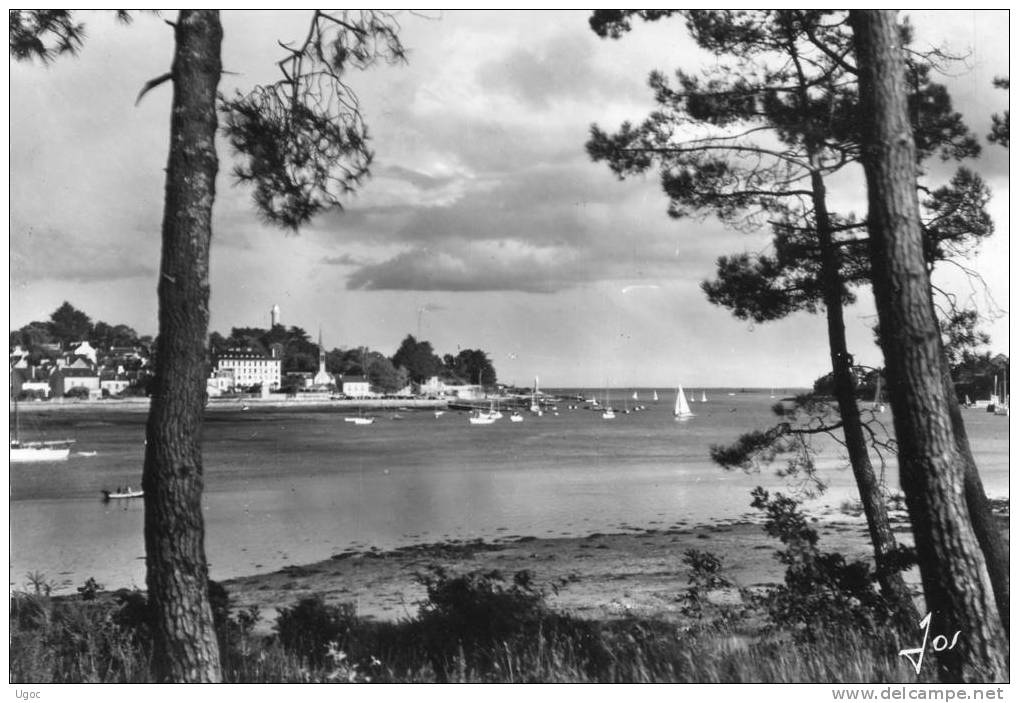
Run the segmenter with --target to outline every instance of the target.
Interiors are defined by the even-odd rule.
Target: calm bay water
[[[658,390],[662,402],[652,404],[650,388],[639,394],[647,410],[604,421],[599,413],[559,405],[559,415],[526,416],[523,423],[510,423],[507,417],[490,426],[470,426],[464,414],[449,411],[437,419],[431,411],[400,411],[401,420],[391,420],[392,411],[378,411],[375,425],[359,426],[343,421],[344,414],[331,409],[217,410],[207,414],[204,434],[206,547],[213,579],[222,579],[320,560],[347,549],[385,548],[446,539],[566,536],[738,518],[749,512],[749,492],[756,484],[783,490],[785,483],[770,472],[753,475],[722,471],[709,461],[709,446],[732,441],[741,432],[771,423],[769,392],[729,393],[708,388],[709,403],[693,403],[694,419],[676,423],[672,416],[673,391]],[[145,414],[103,411],[39,414],[50,435],[76,437],[75,452],[97,452],[96,456],[74,456],[66,463],[10,466],[10,581],[23,588],[27,572],[42,572],[66,593],[93,576],[108,588],[144,585],[142,501],[103,504],[99,491],[125,485],[141,486]],[[1008,496],[1008,420],[971,410],[965,420],[989,496]],[[818,502],[835,506],[856,495],[850,471],[841,468],[839,447],[823,443],[820,463],[831,488]],[[615,391],[609,399],[619,409],[630,392]],[[897,486],[896,471],[889,467],[888,484]]]

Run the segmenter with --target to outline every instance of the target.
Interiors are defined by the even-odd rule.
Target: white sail
[[[632,395],[632,399],[636,401],[637,400],[639,400],[638,392],[636,391],[634,391]]]
[[[707,402],[706,392],[702,391],[701,400],[702,403]]]
[[[658,395],[656,389],[653,393],[653,401],[657,402],[659,400]]]
[[[693,415],[682,387],[681,385],[677,389],[676,404],[675,402],[674,415],[678,418],[683,418],[692,417]]]

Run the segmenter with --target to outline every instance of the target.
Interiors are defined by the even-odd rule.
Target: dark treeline
[[[420,384],[433,377],[452,383],[494,385],[497,379],[496,371],[487,353],[479,349],[464,349],[455,354],[437,355],[430,342],[407,335],[393,355],[389,356],[364,346],[324,350],[326,371],[331,374],[365,376],[380,390],[389,392],[399,390],[411,382]],[[295,326],[287,327],[276,325],[268,329],[244,327],[233,327],[228,338],[217,332],[210,334],[209,347],[212,356],[233,348],[248,348],[268,356],[275,351],[282,360],[283,373],[307,373],[318,371],[320,347],[303,328]]]
[[[1000,395],[1009,395],[1010,380],[1006,371],[1009,363],[1007,357],[987,351],[981,353],[965,351],[951,367],[952,378],[958,401],[962,403],[989,399],[996,391]],[[864,401],[886,401],[887,395],[883,369],[874,369],[855,366],[854,371],[857,377],[855,389],[857,398]],[[828,373],[814,380],[813,389],[814,393],[820,396],[832,396],[834,388],[832,373]]]
[[[103,321],[93,321],[87,314],[66,301],[50,315],[49,321],[33,321],[16,330],[12,330],[9,335],[9,343],[12,348],[19,345],[34,355],[40,356],[56,354],[56,344],[63,350],[74,344],[86,342],[97,349],[107,350],[113,347],[142,347],[147,350],[153,346],[154,340],[152,336],[139,334],[130,326],[122,324],[110,324]]]
[[[479,349],[462,349],[456,354],[437,355],[430,342],[407,335],[391,357],[363,346],[325,350],[325,364],[327,372],[340,375],[365,376],[380,390],[388,392],[399,390],[411,382],[420,383],[437,376],[446,383],[494,385],[497,380],[496,371],[487,352]],[[9,333],[10,347],[20,346],[29,352],[29,359],[33,364],[58,355],[85,341],[102,353],[116,347],[140,348],[147,356],[155,352],[154,337],[139,334],[128,325],[93,321],[88,314],[66,301],[44,321],[33,321]],[[270,357],[275,351],[282,360],[282,373],[315,373],[319,366],[319,346],[302,327],[276,325],[268,329],[253,327],[232,327],[229,336],[213,331],[208,340],[209,363],[229,349],[247,348]]]

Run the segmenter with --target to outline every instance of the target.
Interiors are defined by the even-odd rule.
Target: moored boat
[[[75,440],[39,441],[21,441],[20,422],[20,417],[17,398],[14,398],[14,414],[15,418],[13,430],[13,435],[10,440],[10,448],[9,459],[10,463],[30,463],[64,461],[70,456],[70,446]]]
[[[113,491],[103,490],[102,492],[104,501],[123,499],[129,499],[143,497],[144,493],[142,489],[134,490],[128,488],[123,490]]]
[[[468,417],[470,425],[485,425],[492,424],[496,421],[496,417],[487,413],[476,412]]]
[[[13,439],[10,444],[10,451],[9,458],[11,463],[53,462],[66,460],[70,454],[70,439],[66,442],[33,442],[25,443]]]

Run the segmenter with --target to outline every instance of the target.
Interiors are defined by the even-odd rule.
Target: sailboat
[[[653,393],[653,400],[654,402],[658,402],[659,399],[658,396],[656,389]]]
[[[999,395],[993,412],[997,415],[1009,416],[1009,396],[1006,389],[1007,385],[1007,368],[1005,368],[1003,377],[1000,397]]]
[[[495,418],[486,413],[481,413],[475,410],[469,418],[469,425],[484,425],[493,424],[496,420]]]
[[[690,409],[686,396],[681,385],[677,389],[677,393],[674,411],[674,415],[677,420],[684,420],[691,417],[694,415]]]
[[[538,401],[539,385],[539,379],[536,375],[534,382],[534,387],[531,398],[530,412],[540,415],[542,414],[540,405]]]
[[[702,403],[706,403],[707,401],[706,392],[702,391],[701,397],[701,401]]]
[[[608,400],[608,393],[606,390],[605,399],[605,409],[602,414],[602,419],[614,419],[615,415],[614,411]]]
[[[344,418],[344,421],[357,425],[370,425],[374,423],[375,419],[373,416],[364,417],[362,407],[358,405],[358,415]]]
[[[874,400],[872,406],[872,410],[880,413],[884,413],[886,408],[884,404],[880,402],[880,397],[882,386],[882,377],[879,375],[877,379]]]
[[[75,440],[43,441],[23,442],[20,437],[20,417],[18,409],[18,401],[16,397],[14,402],[15,414],[15,421],[14,434],[10,441],[10,463],[50,462],[67,460],[70,453],[70,446]]]

